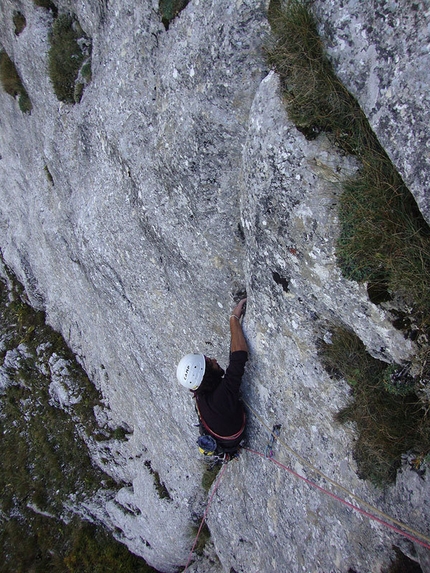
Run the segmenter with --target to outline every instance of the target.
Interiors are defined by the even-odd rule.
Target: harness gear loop
[[[205,456],[215,456],[217,449],[217,443],[213,437],[209,435],[200,435],[197,441],[200,453]]]

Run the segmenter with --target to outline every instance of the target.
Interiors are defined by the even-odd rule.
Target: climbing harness
[[[202,416],[199,410],[197,396],[195,396],[196,400],[195,404],[196,410],[199,420],[198,426],[200,431],[200,436],[197,441],[199,452],[203,455],[206,462],[212,467],[221,463],[224,463],[237,456],[237,452],[243,443],[242,437],[244,433],[246,424],[246,416],[244,411],[241,429],[233,435],[229,436],[222,436],[212,431]]]
[[[268,442],[266,446],[265,453],[265,457],[268,458],[272,458],[274,457],[274,453],[273,448],[275,441],[279,438],[280,432],[282,426],[279,424],[273,426],[272,430],[269,436]]]
[[[306,460],[280,439],[281,424],[277,424],[270,428],[247,402],[243,400],[248,409],[269,432],[269,437],[264,454],[241,444],[242,449],[271,462],[312,487],[343,504],[351,509],[399,534],[413,542],[418,544],[430,550],[430,538],[414,529],[381,511],[330,478]],[[206,519],[213,498],[218,488],[226,467],[227,462],[237,457],[238,453],[231,455],[224,453],[218,453],[214,446],[217,442],[211,436],[205,435],[200,437],[198,442],[204,456],[208,458],[213,457],[217,459],[214,464],[222,462],[222,468],[214,485],[199,528],[191,550],[183,573],[187,571],[202,528]],[[291,454],[299,460],[301,464],[322,478],[328,483],[353,499],[359,504],[356,505],[328,490],[276,460],[274,456],[274,446],[277,441]],[[202,427],[206,428],[201,417]],[[201,444],[207,448],[208,452],[205,451]],[[363,510],[359,505],[367,507]],[[214,442],[206,439],[211,437]],[[201,437],[205,439],[199,443]]]
[[[243,411],[243,415],[242,424],[240,430],[236,433],[230,436],[223,436],[219,435],[212,430],[210,428],[202,416],[199,409],[198,404],[197,397],[196,400],[196,409],[201,423],[204,429],[212,436],[217,440],[228,441],[233,441],[238,439],[244,432],[246,424],[246,415]]]
[[[239,445],[232,451],[227,451],[222,448],[211,435],[203,434],[199,436],[197,442],[199,451],[203,456],[204,462],[208,465],[208,469],[211,469],[217,465],[224,464],[239,457],[239,450],[243,447],[244,441],[241,441]]]

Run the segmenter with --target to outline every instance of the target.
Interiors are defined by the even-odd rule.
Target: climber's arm
[[[230,352],[241,351],[248,352],[248,346],[246,341],[244,335],[240,318],[244,311],[243,307],[246,302],[246,299],[242,299],[234,309],[230,318],[230,325],[231,339]]]

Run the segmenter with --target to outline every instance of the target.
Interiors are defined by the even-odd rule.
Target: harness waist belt
[[[202,416],[198,407],[198,403],[196,399],[196,406],[199,417],[202,424],[205,429],[214,437],[221,440],[234,440],[240,437],[243,432],[245,428],[246,422],[246,416],[243,410],[243,418],[242,425],[239,431],[233,435],[229,436],[221,436],[217,434],[212,430],[210,428],[205,421]]]

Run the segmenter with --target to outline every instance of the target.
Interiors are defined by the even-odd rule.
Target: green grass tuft
[[[203,489],[207,492],[209,491],[212,485],[217,477],[219,472],[221,468],[221,465],[213,465],[215,466],[205,468],[205,470],[202,476],[202,480],[201,482]]]
[[[202,527],[194,549],[195,553],[199,556],[203,555],[206,544],[210,541],[211,537],[210,531],[208,527],[206,521]],[[193,526],[191,532],[194,540],[196,537],[200,526]]]
[[[81,524],[73,530],[70,549],[64,559],[65,569],[65,573],[149,573],[157,571],[149,566],[141,559],[129,552],[125,546],[115,541],[107,531],[101,527],[97,528],[89,524]]]
[[[410,313],[422,331],[430,328],[430,229],[419,211],[414,199],[384,153],[375,149],[363,158],[363,166],[358,177],[344,183],[339,215],[341,231],[337,247],[338,261],[345,276],[353,280],[372,283],[383,282],[391,296],[398,296],[409,309]]]
[[[170,23],[188,4],[190,0],[159,0],[159,10],[161,15],[162,21],[166,29],[168,29]]]
[[[285,102],[289,116],[299,130],[303,132],[309,139],[313,139],[321,132],[332,132],[340,144],[352,133],[357,111],[355,101],[335,75],[329,62],[325,56],[323,45],[318,33],[316,23],[308,7],[308,3],[295,0],[290,0],[283,5],[279,0],[271,1],[269,8],[269,18],[273,33],[272,40],[266,47],[266,54],[269,65],[279,74]]]
[[[350,345],[348,337],[342,337],[346,352],[345,361],[351,360],[352,364],[344,374],[354,390],[354,404],[340,414],[341,420],[355,419],[360,433],[356,451],[361,474],[381,482],[392,479],[402,453],[413,447],[428,453],[429,427],[423,417],[423,409],[429,406],[430,367],[428,339],[430,335],[430,229],[420,212],[414,199],[379,143],[359,105],[337,78],[326,56],[318,31],[317,24],[310,10],[312,2],[304,0],[271,0],[268,14],[273,36],[266,49],[267,62],[278,72],[288,116],[309,140],[324,132],[342,152],[355,155],[361,164],[358,175],[344,183],[339,206],[340,233],[336,251],[338,263],[345,278],[366,283],[369,296],[374,304],[388,303],[393,315],[393,324],[418,340],[420,349],[414,361],[415,380],[399,375],[399,370],[389,372],[385,364],[372,360],[368,366],[360,349],[359,358],[347,355]],[[397,430],[400,420],[404,425],[402,438]],[[416,390],[420,384],[419,398],[410,391],[412,387]],[[415,424],[418,432],[414,434],[410,426]],[[385,414],[379,417],[378,408]]]
[[[56,17],[58,13],[58,9],[56,5],[50,0],[33,0],[33,2],[36,6],[44,8],[51,11],[53,13],[54,17]]]
[[[49,60],[49,73],[54,89],[55,94],[59,100],[68,103],[79,103],[82,96],[83,89],[82,84],[78,82],[79,72],[83,64],[88,68],[89,62],[81,46],[79,41],[86,38],[81,28],[75,18],[67,14],[62,14],[53,23],[52,31],[49,36],[50,46],[48,58]],[[87,69],[86,73],[87,77],[91,76]]]
[[[159,473],[152,468],[151,460],[146,460],[144,463],[145,467],[149,470],[149,472],[153,477],[154,481],[154,485],[160,499],[166,499],[169,501],[173,501],[168,490],[164,483],[161,480]]]
[[[410,308],[415,320],[423,332],[430,327],[430,229],[419,211],[415,201],[378,141],[359,105],[337,78],[325,54],[315,20],[309,9],[310,2],[295,0],[272,0],[269,7],[269,15],[273,36],[266,50],[268,62],[279,73],[288,115],[298,128],[310,139],[324,131],[343,152],[353,153],[362,163],[358,176],[344,183],[339,212],[341,231],[337,247],[338,262],[345,277],[361,282],[368,282],[372,285],[382,285],[390,297],[395,296]]]
[[[13,21],[15,28],[15,35],[20,35],[25,28],[26,26],[26,19],[24,15],[20,12],[19,11],[15,11],[13,15]]]
[[[352,332],[342,329],[334,329],[331,344],[321,343],[320,350],[321,359],[328,372],[336,378],[344,378],[351,387],[352,402],[335,416],[341,424],[352,420],[356,424],[359,436],[354,446],[354,455],[361,478],[370,480],[376,485],[381,487],[395,480],[397,470],[400,466],[402,455],[408,452],[415,452],[417,460],[425,457],[430,451],[430,422],[424,406],[415,393],[416,383],[408,374],[406,369],[377,360],[367,353],[362,341]]]
[[[14,98],[18,98],[18,103],[20,108],[23,113],[31,113],[32,105],[29,97],[22,83],[22,81],[13,62],[5,51],[0,51],[0,79],[3,89]]]
[[[92,75],[91,64],[88,60],[82,67],[81,72],[83,79],[87,82],[85,83],[90,83],[92,78]]]
[[[102,526],[83,522],[75,516],[67,525],[56,518],[40,515],[23,508],[21,518],[15,518],[3,523],[0,532],[0,546],[2,550],[2,573],[12,573],[25,572],[44,573],[48,571],[54,573],[152,573],[156,571],[139,558],[128,551],[126,547],[114,539],[110,533]]]

